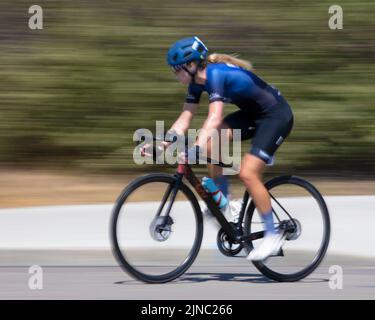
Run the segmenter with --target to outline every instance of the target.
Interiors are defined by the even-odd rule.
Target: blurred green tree
[[[165,54],[170,44],[181,37],[197,34],[207,43],[212,52],[236,53],[253,63],[256,72],[268,82],[277,86],[293,107],[295,114],[295,128],[278,153],[276,170],[309,170],[313,172],[354,172],[373,173],[375,168],[375,111],[374,107],[375,57],[375,46],[373,41],[375,2],[371,0],[341,0],[340,4],[344,10],[344,29],[331,31],[328,26],[330,1],[323,0],[308,2],[294,0],[250,1],[181,1],[132,0],[118,1],[60,0],[41,3],[44,15],[43,30],[29,30],[28,24],[30,1],[22,0],[16,2],[4,0],[0,4],[0,119],[0,164],[7,165],[77,168],[88,170],[146,170],[132,163],[133,131],[143,127],[153,129],[157,120],[165,120],[167,126],[177,117],[187,90],[176,81],[165,63]],[[199,113],[192,126],[199,128],[207,112],[207,100],[203,100]],[[233,111],[236,107],[228,106],[227,112]]]

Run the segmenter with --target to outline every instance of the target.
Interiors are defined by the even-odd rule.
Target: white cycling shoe
[[[239,218],[243,202],[243,199],[234,199],[229,202],[229,203],[231,218],[230,216],[230,221],[237,223]]]
[[[237,199],[239,200],[233,200],[229,201],[229,206],[227,206],[226,210],[225,208],[223,213],[229,222],[233,222],[235,223],[238,221],[240,213],[242,206],[242,199]],[[209,219],[214,218],[214,217],[210,211],[206,206],[202,211],[204,216]]]
[[[277,232],[277,233],[269,235],[267,235],[259,246],[255,248],[248,254],[247,259],[253,261],[260,261],[264,260],[270,256],[278,254],[285,240],[286,235],[282,232]]]

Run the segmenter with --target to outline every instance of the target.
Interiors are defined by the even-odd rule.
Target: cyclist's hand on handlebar
[[[142,157],[149,157],[153,156],[154,152],[157,155],[162,153],[171,143],[171,142],[162,141],[162,142],[156,145],[155,147],[151,144],[145,144],[140,147],[140,152]]]

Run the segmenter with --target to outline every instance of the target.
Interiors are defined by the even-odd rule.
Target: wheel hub
[[[172,232],[172,228],[171,227],[173,223],[173,219],[169,216],[165,217],[166,216],[157,216],[152,222],[150,226],[150,233],[152,238],[157,241],[162,242],[167,240],[170,236]]]
[[[301,233],[302,229],[301,224],[297,219],[293,218],[290,220],[282,221],[280,224],[280,228],[281,230],[285,230],[286,234],[286,240],[294,240],[298,239]]]

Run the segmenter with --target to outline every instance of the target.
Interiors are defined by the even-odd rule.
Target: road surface
[[[375,259],[344,256],[327,256],[321,265],[313,274],[301,281],[294,283],[278,283],[271,281],[264,277],[247,261],[242,257],[228,258],[221,255],[217,250],[202,250],[192,267],[182,276],[171,283],[163,284],[145,284],[131,278],[118,266],[110,251],[2,251],[0,253],[0,299],[156,299],[204,299],[225,300],[248,299],[375,299]],[[29,267],[34,264],[41,266],[43,273],[43,290],[31,290],[29,286],[33,274],[29,274]],[[343,289],[332,290],[332,274],[329,273],[329,268],[333,265],[339,265],[343,271]],[[8,258],[12,257],[13,265],[7,265]]]

